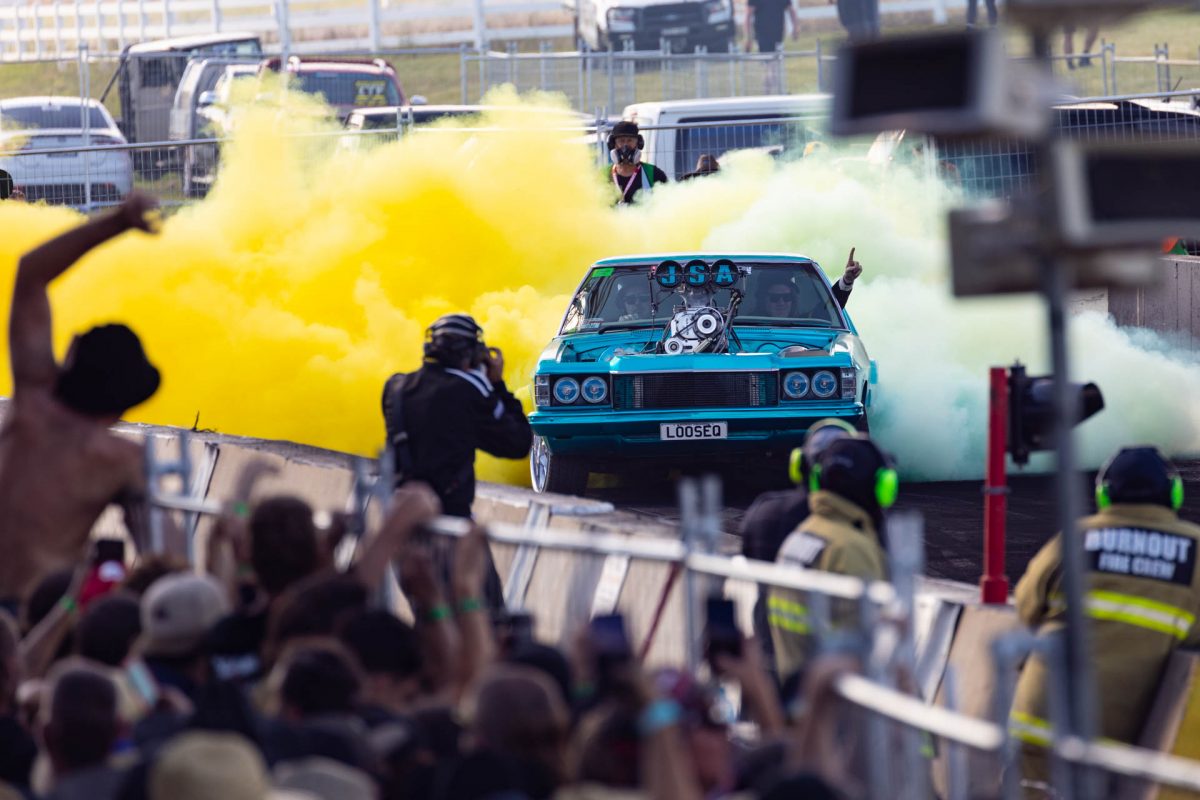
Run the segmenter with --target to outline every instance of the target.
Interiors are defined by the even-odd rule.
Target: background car
[[[672,52],[691,52],[697,47],[705,47],[710,52],[726,52],[731,50],[736,31],[732,0],[564,0],[564,5],[574,11],[577,38],[582,48],[601,51],[611,48],[620,52],[628,46],[636,50],[658,50],[665,44]]]
[[[558,333],[541,354],[534,375],[535,410],[529,417],[535,435],[530,472],[535,490],[579,494],[585,489],[590,471],[622,473],[641,466],[719,469],[724,464],[780,466],[816,420],[837,416],[866,431],[875,370],[853,324],[834,298],[828,281],[816,261],[797,255],[690,253],[606,259],[590,267],[574,295]],[[778,306],[772,292],[790,296],[788,306]]]
[[[340,122],[344,122],[355,108],[404,105],[407,101],[394,69],[383,59],[360,60],[346,59],[303,59],[294,55],[284,64],[279,57],[267,59],[260,65],[260,75],[284,70],[289,77],[289,87],[319,96],[334,109]]]
[[[89,208],[98,205],[117,203],[131,191],[133,184],[133,165],[128,151],[117,149],[84,149],[127,144],[112,115],[94,98],[82,103],[79,97],[23,97],[0,101],[0,167],[11,174],[15,185],[23,190],[27,200]]]
[[[231,100],[234,83],[240,79],[251,79],[258,72],[258,63],[225,63],[210,89],[201,92],[193,98],[195,109],[188,123],[191,129],[190,138],[206,139],[227,137],[232,131],[231,115],[232,111]],[[215,141],[189,145],[183,151],[183,189],[185,197],[193,198],[206,196],[215,179],[219,157],[219,146]]]

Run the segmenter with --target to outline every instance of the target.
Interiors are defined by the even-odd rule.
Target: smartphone
[[[711,666],[716,669],[715,660],[718,655],[723,654],[738,658],[742,655],[743,636],[736,622],[734,601],[719,597],[709,597],[706,602],[705,652]]]
[[[123,540],[112,538],[102,538],[95,540],[92,564],[97,565],[114,562],[124,565],[125,561],[125,544]]]
[[[508,627],[508,635],[511,649],[534,642],[534,617],[528,613],[514,613],[509,616],[507,621]]]
[[[134,658],[127,661],[124,672],[127,683],[146,710],[153,709],[158,703],[160,696],[158,685],[146,664],[141,659]]]

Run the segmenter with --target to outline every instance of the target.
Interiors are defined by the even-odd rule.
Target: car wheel
[[[530,456],[530,469],[533,489],[541,494],[547,492],[574,495],[582,495],[586,489],[589,472],[585,464],[578,459],[552,454],[544,437],[535,436]]]

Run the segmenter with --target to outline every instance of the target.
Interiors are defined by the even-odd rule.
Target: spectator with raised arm
[[[75,337],[61,366],[54,357],[49,285],[92,249],[130,230],[150,231],[151,199],[135,193],[116,209],[76,227],[25,254],[19,262],[11,303],[9,341],[13,394],[0,434],[0,544],[6,555],[0,562],[0,602],[14,608],[47,573],[80,561],[92,525],[110,503],[121,502],[127,507],[127,517],[146,489],[141,447],[108,430],[126,411],[150,398],[159,386],[159,372],[147,359],[137,336],[123,324],[101,325]]]

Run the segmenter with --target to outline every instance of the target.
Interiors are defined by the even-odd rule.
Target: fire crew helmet
[[[616,150],[616,138],[624,136],[630,136],[637,137],[637,150],[643,150],[645,146],[644,139],[636,122],[624,120],[615,124],[607,140],[607,146],[610,151]]]
[[[791,452],[789,462],[789,475],[792,482],[797,485],[802,485],[807,481],[811,468],[819,454],[831,443],[835,440],[856,434],[856,429],[848,422],[835,418],[827,418],[817,422],[807,431],[802,447],[794,448]]]
[[[893,505],[898,494],[899,478],[892,461],[871,439],[862,435],[840,437],[828,444],[816,457],[811,469],[809,487],[811,491],[828,490],[854,503],[874,516]]]
[[[1097,476],[1095,493],[1097,506],[1103,510],[1114,504],[1122,503],[1162,505],[1176,511],[1182,506],[1184,498],[1184,487],[1182,478],[1173,464],[1163,456],[1157,448],[1148,446],[1122,448],[1110,459]]]
[[[471,358],[473,363],[477,363],[486,351],[486,347],[483,342],[483,330],[470,315],[463,314],[448,314],[440,317],[426,329],[426,338],[424,348],[425,357],[436,361],[444,365],[458,366],[464,358]]]

